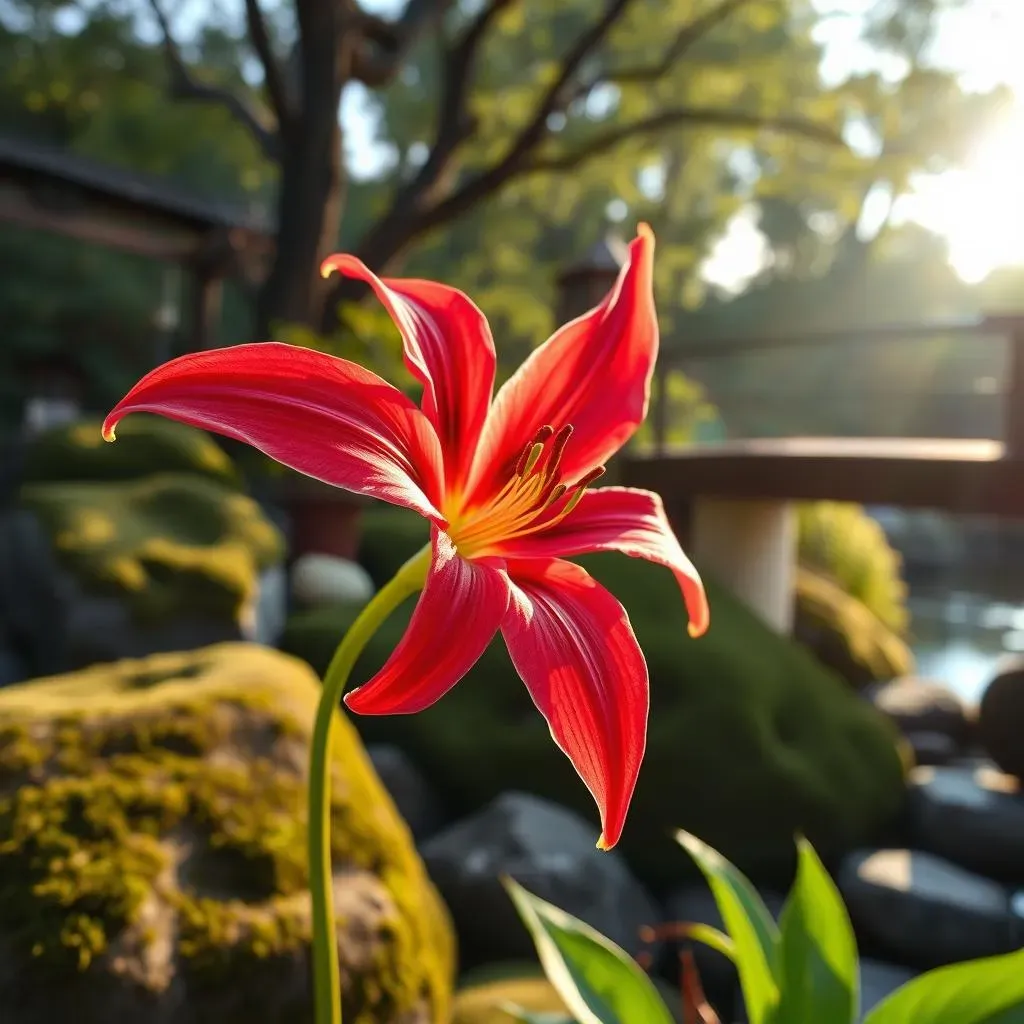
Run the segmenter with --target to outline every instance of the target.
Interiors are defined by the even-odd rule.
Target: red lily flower
[[[369,283],[402,334],[406,364],[424,387],[420,407],[383,379],[355,364],[319,352],[270,342],[188,354],[150,371],[109,414],[102,429],[111,441],[117,421],[135,410],[155,413],[247,442],[285,465],[319,480],[415,510],[432,522],[432,564],[406,634],[379,674],[344,698],[349,709],[360,714],[410,714],[433,704],[468,671],[500,629],[516,668],[554,736],[595,798],[602,817],[602,849],[618,842],[644,751],[649,700],[647,667],[624,608],[583,569],[560,556],[615,550],[669,567],[681,585],[694,637],[706,630],[709,615],[700,578],[672,533],[657,494],[619,487],[586,489],[644,419],[659,336],[652,292],[653,234],[643,225],[614,287],[599,306],[564,326],[531,355],[491,402],[496,360],[491,332],[482,313],[462,292],[427,280],[379,279],[355,257],[337,254],[323,263],[324,276],[336,270]]]

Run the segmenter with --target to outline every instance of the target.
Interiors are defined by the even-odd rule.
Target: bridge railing
[[[667,451],[671,416],[669,379],[679,371],[700,385],[705,399],[717,410],[717,439],[726,440],[791,436],[983,438],[1003,441],[1005,455],[1024,458],[1024,315],[1002,315],[773,335],[765,334],[664,344],[653,386],[651,422],[655,453]]]

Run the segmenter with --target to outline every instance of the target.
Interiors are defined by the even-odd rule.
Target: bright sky
[[[962,10],[945,14],[934,49],[935,61],[959,71],[965,88],[982,91],[1003,83],[1012,87],[1019,105],[1000,130],[978,144],[963,169],[938,175],[916,174],[910,194],[898,199],[893,210],[894,222],[914,220],[947,238],[952,266],[965,281],[978,282],[999,266],[1024,265],[1024,56],[1024,0],[969,0]],[[858,41],[857,9],[864,10],[872,0],[816,0],[823,11],[848,13],[834,16],[819,28],[819,38],[828,47],[822,71],[827,81],[841,79],[851,71],[875,68],[898,76],[900,67],[884,61]],[[762,268],[766,250],[752,211],[745,211],[733,220],[704,267],[707,278],[726,287],[736,287]],[[878,196],[883,215],[889,203]]]
[[[894,220],[914,220],[946,237],[953,266],[966,281],[979,281],[998,266],[1024,264],[1024,57],[1024,0],[966,0],[961,10],[944,14],[933,54],[935,61],[960,72],[965,87],[984,91],[1003,82],[1011,87],[1019,100],[1016,111],[999,130],[979,144],[963,169],[938,175],[917,174],[909,194],[898,199],[893,210]],[[860,16],[879,0],[813,0],[819,10],[830,15],[817,29],[819,41],[826,47],[822,73],[827,82],[840,81],[852,72],[873,69],[898,78],[900,63],[882,57],[859,40]],[[757,211],[746,209],[732,220],[705,263],[705,276],[714,283],[736,289],[763,266],[767,250],[757,226]],[[361,176],[375,173],[389,158],[389,150],[374,139],[375,126],[366,93],[356,86],[346,91],[340,114],[346,125],[346,149],[352,171]],[[208,0],[184,0],[179,9],[175,27],[185,38],[208,7]],[[401,9],[405,0],[363,0],[365,5],[387,15]],[[881,195],[863,219],[869,222],[878,208],[884,216],[890,203]],[[242,7],[238,0],[233,0],[223,8]]]

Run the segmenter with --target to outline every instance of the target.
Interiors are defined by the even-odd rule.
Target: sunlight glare
[[[937,175],[921,175],[915,179],[912,191],[899,201],[901,219],[912,219],[947,238],[950,263],[964,282],[978,283],[999,267],[1024,265],[1024,108],[1017,107],[1000,127],[980,142],[964,167]]]

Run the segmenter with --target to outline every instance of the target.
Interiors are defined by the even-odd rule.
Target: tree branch
[[[389,21],[361,10],[357,20],[357,29],[363,38],[356,49],[352,69],[352,77],[370,88],[377,88],[386,85],[394,79],[412,48],[431,24],[438,22],[454,0],[407,0],[403,13],[397,21]]]
[[[674,39],[657,63],[649,65],[640,65],[615,69],[608,69],[581,87],[576,98],[585,94],[602,82],[645,84],[654,83],[670,72],[689,50],[714,28],[752,0],[720,0],[717,4],[703,14],[681,26]]]
[[[595,135],[592,139],[568,153],[532,160],[521,169],[520,174],[572,170],[593,157],[601,154],[632,138],[660,131],[673,126],[712,126],[723,129],[756,130],[800,136],[823,144],[847,147],[841,135],[835,128],[797,117],[766,118],[755,114],[711,108],[681,107],[661,111],[656,114],[624,126]]]
[[[170,91],[174,98],[222,106],[246,128],[258,143],[266,157],[277,162],[280,157],[280,141],[272,126],[267,125],[265,117],[242,96],[230,90],[196,80],[187,67],[173,38],[167,18],[158,0],[150,0],[150,6],[159,24],[163,38],[163,46],[170,73]]]
[[[443,208],[456,200],[460,208],[465,208],[492,193],[521,169],[529,155],[547,134],[549,116],[566,105],[570,97],[566,95],[567,87],[585,59],[600,44],[616,21],[622,16],[632,0],[609,0],[604,13],[576,42],[563,58],[558,74],[539,100],[529,121],[516,137],[502,158],[490,168],[470,179],[455,194],[438,205]],[[462,66],[457,64],[449,83],[456,96],[462,99],[450,109],[464,111],[473,56],[490,22],[497,13],[508,4],[510,0],[492,0],[464,36],[460,44],[464,49]],[[446,127],[445,143],[454,138],[453,150],[461,139],[456,133],[464,122],[464,114],[455,122],[442,120],[438,140],[439,142]],[[430,223],[440,223],[445,217],[435,218],[433,207],[428,214]],[[442,149],[438,155],[450,156]]]
[[[459,144],[473,133],[474,127],[468,111],[468,103],[472,79],[477,57],[488,29],[499,14],[517,0],[490,0],[465,30],[455,45],[442,54],[443,70],[442,86],[438,123],[428,157],[408,188],[419,195],[433,186],[443,174]]]
[[[571,97],[566,95],[567,87],[585,59],[600,45],[616,21],[624,14],[632,0],[609,0],[603,16],[577,39],[576,43],[564,57],[559,72],[539,102],[530,121],[517,137],[503,159],[488,173],[497,176],[505,175],[510,169],[514,170],[546,135],[548,121],[551,115],[566,105]]]
[[[443,66],[442,95],[434,138],[428,157],[411,180],[396,191],[386,213],[375,222],[359,241],[355,251],[372,267],[380,268],[401,251],[405,243],[419,234],[425,216],[429,216],[432,193],[441,186],[454,165],[453,158],[461,142],[472,134],[474,126],[467,110],[474,68],[483,42],[494,20],[516,0],[488,0],[452,46],[443,49],[441,57]],[[335,285],[328,309],[333,310],[339,301],[352,295],[355,290],[350,279],[342,279]]]
[[[258,0],[245,0],[245,7],[248,32],[252,46],[261,64],[269,97],[277,118],[279,129],[285,130],[290,126],[295,114],[286,91],[282,69],[274,53],[263,14]]]

